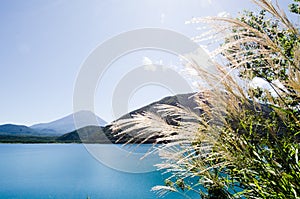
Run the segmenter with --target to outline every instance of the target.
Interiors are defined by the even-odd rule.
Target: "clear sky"
[[[73,91],[77,75],[84,60],[88,57],[90,52],[103,42],[112,37],[123,32],[139,28],[150,27],[167,28],[181,33],[189,37],[197,35],[196,27],[189,25],[185,25],[185,21],[198,16],[212,16],[224,11],[235,15],[244,9],[252,9],[251,5],[248,0],[147,0],[30,0],[0,0],[0,72],[1,76],[0,81],[1,88],[0,93],[0,124],[11,123],[30,125],[36,123],[51,121],[73,112]],[[128,103],[132,109],[161,98],[169,94],[169,90],[154,85],[143,88],[136,92]],[[96,113],[106,121],[114,119],[110,110],[111,102],[111,89],[104,89],[95,94],[97,103],[102,105],[95,105]],[[163,62],[169,62],[167,56],[145,51],[136,54],[135,59],[140,61],[131,63],[137,64],[164,59]],[[114,66],[127,64],[126,57]],[[113,76],[119,71],[115,68],[109,75]],[[105,84],[109,84],[110,78],[108,77]]]

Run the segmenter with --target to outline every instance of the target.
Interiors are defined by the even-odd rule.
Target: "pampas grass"
[[[299,46],[300,36],[298,28],[291,23],[285,13],[278,6],[274,6],[270,1],[260,0],[253,1],[268,13],[277,24],[273,26],[269,23],[270,27],[260,28],[260,23],[252,20],[252,26],[248,23],[250,19],[236,19],[225,17],[194,18],[186,23],[201,23],[211,27],[202,35],[195,37],[195,41],[204,41],[215,46],[216,40],[224,43],[211,52],[212,62],[215,67],[214,73],[209,72],[195,62],[186,64],[188,68],[192,66],[206,83],[205,87],[199,88],[200,92],[192,96],[198,105],[201,114],[182,106],[162,105],[157,106],[158,113],[144,113],[135,115],[132,119],[119,120],[112,124],[112,129],[118,136],[133,135],[132,139],[127,144],[137,141],[143,143],[152,138],[157,138],[150,153],[159,153],[162,160],[161,164],[156,165],[158,169],[171,174],[167,181],[166,185],[158,185],[152,189],[162,195],[171,192],[195,191],[201,198],[212,198],[216,196],[220,198],[300,198],[300,180],[299,145],[297,139],[297,135],[300,131],[299,103],[300,99],[300,71]],[[255,76],[265,79],[271,86],[276,95],[272,95],[270,90],[259,89],[264,94],[257,96],[254,88],[244,86]],[[286,32],[297,41],[292,49],[295,56],[286,55],[286,49],[281,45],[279,35]],[[239,81],[232,72],[238,71],[244,79]],[[273,83],[272,78],[282,82],[284,89]],[[176,125],[166,122],[169,116],[175,121]],[[284,66],[286,74],[278,76]],[[274,38],[269,36],[272,27]],[[194,180],[191,185],[190,179]]]

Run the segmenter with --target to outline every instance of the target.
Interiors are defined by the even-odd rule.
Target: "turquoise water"
[[[148,173],[138,174],[127,173],[118,171],[105,166],[94,159],[86,150],[83,145],[77,144],[0,144],[0,198],[32,199],[39,198],[85,199],[89,196],[92,199],[149,199],[158,198],[155,193],[149,190],[155,185],[163,185],[163,177],[161,173],[156,171]],[[172,193],[164,197],[164,199],[177,199],[185,198],[178,194]]]

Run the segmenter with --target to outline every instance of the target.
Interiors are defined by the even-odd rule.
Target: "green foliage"
[[[285,129],[280,132],[280,128],[287,127],[280,123],[278,115],[274,114],[270,118],[266,118],[254,111],[246,111],[239,119],[238,131],[243,131],[242,135],[236,135],[240,141],[231,143],[227,141],[222,143],[230,147],[235,146],[234,150],[231,150],[232,156],[236,158],[234,162],[233,168],[228,168],[230,171],[229,175],[235,178],[244,191],[238,194],[246,197],[273,198],[296,198],[299,194],[300,182],[299,173],[300,171],[298,157],[299,144],[295,140],[294,135],[289,135],[290,131],[289,129]],[[228,135],[223,135],[225,140]],[[232,131],[231,127],[229,130]]]
[[[293,3],[289,5],[289,9],[292,13],[299,14],[300,14],[300,8],[299,3],[300,1],[299,0],[295,0],[293,1],[297,3]]]
[[[19,135],[21,136],[7,135],[0,135],[0,143],[58,143],[56,139],[58,138],[55,136],[29,136],[23,135],[25,136]]]
[[[291,29],[286,28],[283,24],[279,23],[279,20],[271,16],[263,9],[258,15],[247,10],[239,20],[253,28],[261,33],[270,40],[269,45],[261,45],[261,43],[252,41],[240,43],[240,48],[245,49],[244,53],[239,54],[233,57],[240,61],[242,57],[247,58],[251,57],[240,69],[239,73],[242,78],[251,78],[258,77],[263,79],[271,85],[271,86],[276,87],[273,82],[276,80],[281,82],[286,85],[289,79],[289,75],[292,66],[295,70],[299,70],[299,65],[295,61],[295,56],[298,52],[297,49],[300,44],[299,35],[295,34]],[[294,95],[288,95],[284,101],[285,104],[294,106],[299,104],[299,99]],[[256,97],[264,102],[270,101],[264,97],[266,97],[265,92],[262,92],[260,88],[251,90],[256,93]],[[287,86],[286,89],[294,94],[294,90]],[[235,40],[240,39],[235,36]]]

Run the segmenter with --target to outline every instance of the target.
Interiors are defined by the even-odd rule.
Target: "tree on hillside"
[[[200,88],[201,92],[194,97],[203,114],[199,115],[185,107],[166,105],[158,106],[162,118],[152,113],[137,114],[132,120],[118,121],[112,125],[114,129],[125,129],[119,134],[126,134],[133,130],[139,130],[138,139],[146,135],[158,137],[156,143],[164,143],[157,146],[157,151],[164,161],[156,167],[172,174],[165,181],[165,185],[158,185],[152,189],[163,195],[170,191],[183,193],[196,192],[202,198],[300,198],[300,164],[299,160],[300,106],[300,37],[299,30],[279,7],[266,0],[253,0],[262,10],[257,14],[247,10],[237,19],[226,17],[193,18],[192,23],[205,23],[212,26],[210,32],[213,40],[220,40],[224,43],[212,52],[214,64],[218,72],[212,73],[205,70],[195,62],[188,65],[199,73],[206,73],[205,80],[210,87]],[[268,89],[259,85],[246,87],[255,78],[259,78],[268,85]],[[299,15],[299,0],[295,0],[289,7],[291,12]],[[180,124],[171,126],[164,120],[164,116],[171,116]],[[237,80],[232,71],[237,72],[243,80],[244,84]],[[125,128],[131,125],[135,128]]]

